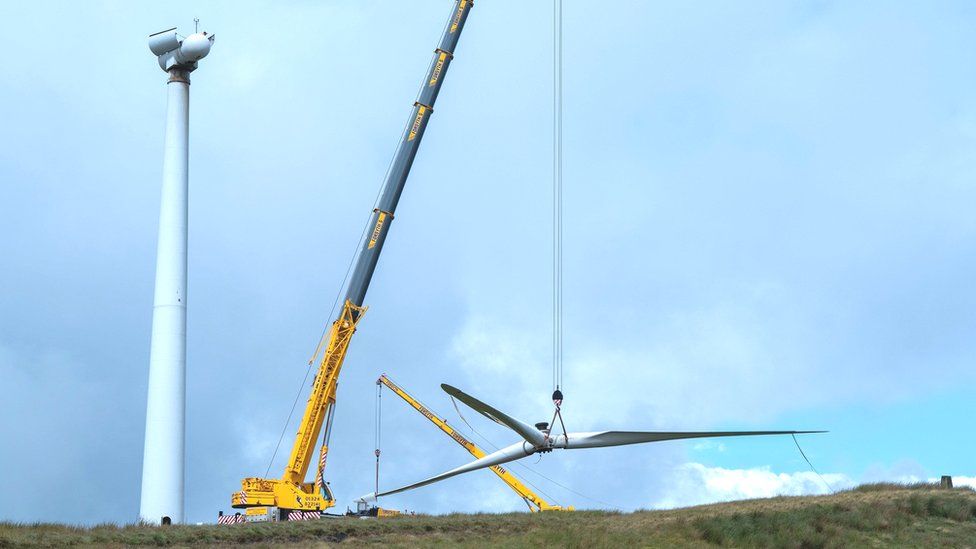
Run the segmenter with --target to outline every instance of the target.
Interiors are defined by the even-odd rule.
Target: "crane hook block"
[[[552,395],[552,399],[555,405],[557,406],[561,406],[563,398],[563,395],[561,391],[557,388],[553,393]]]

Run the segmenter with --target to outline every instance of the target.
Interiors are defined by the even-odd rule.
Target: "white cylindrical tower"
[[[206,33],[197,33],[181,40],[173,28],[150,36],[150,48],[159,58],[160,67],[168,74],[168,99],[154,297],[140,517],[144,521],[156,524],[183,523],[184,518],[186,314],[187,299],[188,175],[189,74],[197,67],[197,61],[207,55],[214,38]]]

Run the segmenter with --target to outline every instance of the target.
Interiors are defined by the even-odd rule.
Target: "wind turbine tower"
[[[167,74],[168,97],[156,269],[140,513],[141,520],[156,524],[184,523],[186,312],[187,303],[188,153],[189,76],[211,49],[215,37],[205,32],[197,32],[183,38],[173,28],[149,35],[149,48],[158,58],[159,65]]]

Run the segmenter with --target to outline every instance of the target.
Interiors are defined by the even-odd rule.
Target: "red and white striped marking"
[[[307,520],[315,520],[321,518],[321,513],[318,511],[290,511],[288,515],[288,521]]]
[[[320,454],[319,466],[317,471],[315,483],[316,491],[318,491],[321,487],[324,482],[324,470],[326,462],[327,455],[326,454],[326,448],[323,444]]]
[[[246,504],[247,502],[247,495],[246,491],[241,491],[240,494],[240,503],[242,504]]]
[[[245,516],[241,514],[237,514],[233,515],[224,515],[218,517],[218,524],[242,524],[246,522]]]

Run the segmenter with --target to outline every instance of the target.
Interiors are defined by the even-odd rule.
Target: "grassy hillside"
[[[140,525],[81,528],[47,524],[27,525],[0,523],[0,547],[54,547],[100,545],[123,546],[146,545],[196,546],[211,545],[293,546],[308,547],[334,545],[434,545],[472,547],[497,546],[541,546],[600,547],[641,546],[832,547],[880,545],[927,547],[976,547],[976,493],[968,489],[941,490],[933,486],[868,485],[830,496],[804,497],[784,497],[719,504],[667,511],[644,511],[627,514],[589,511],[576,513],[419,516],[377,520],[341,519],[308,522],[222,526],[149,527]]]

